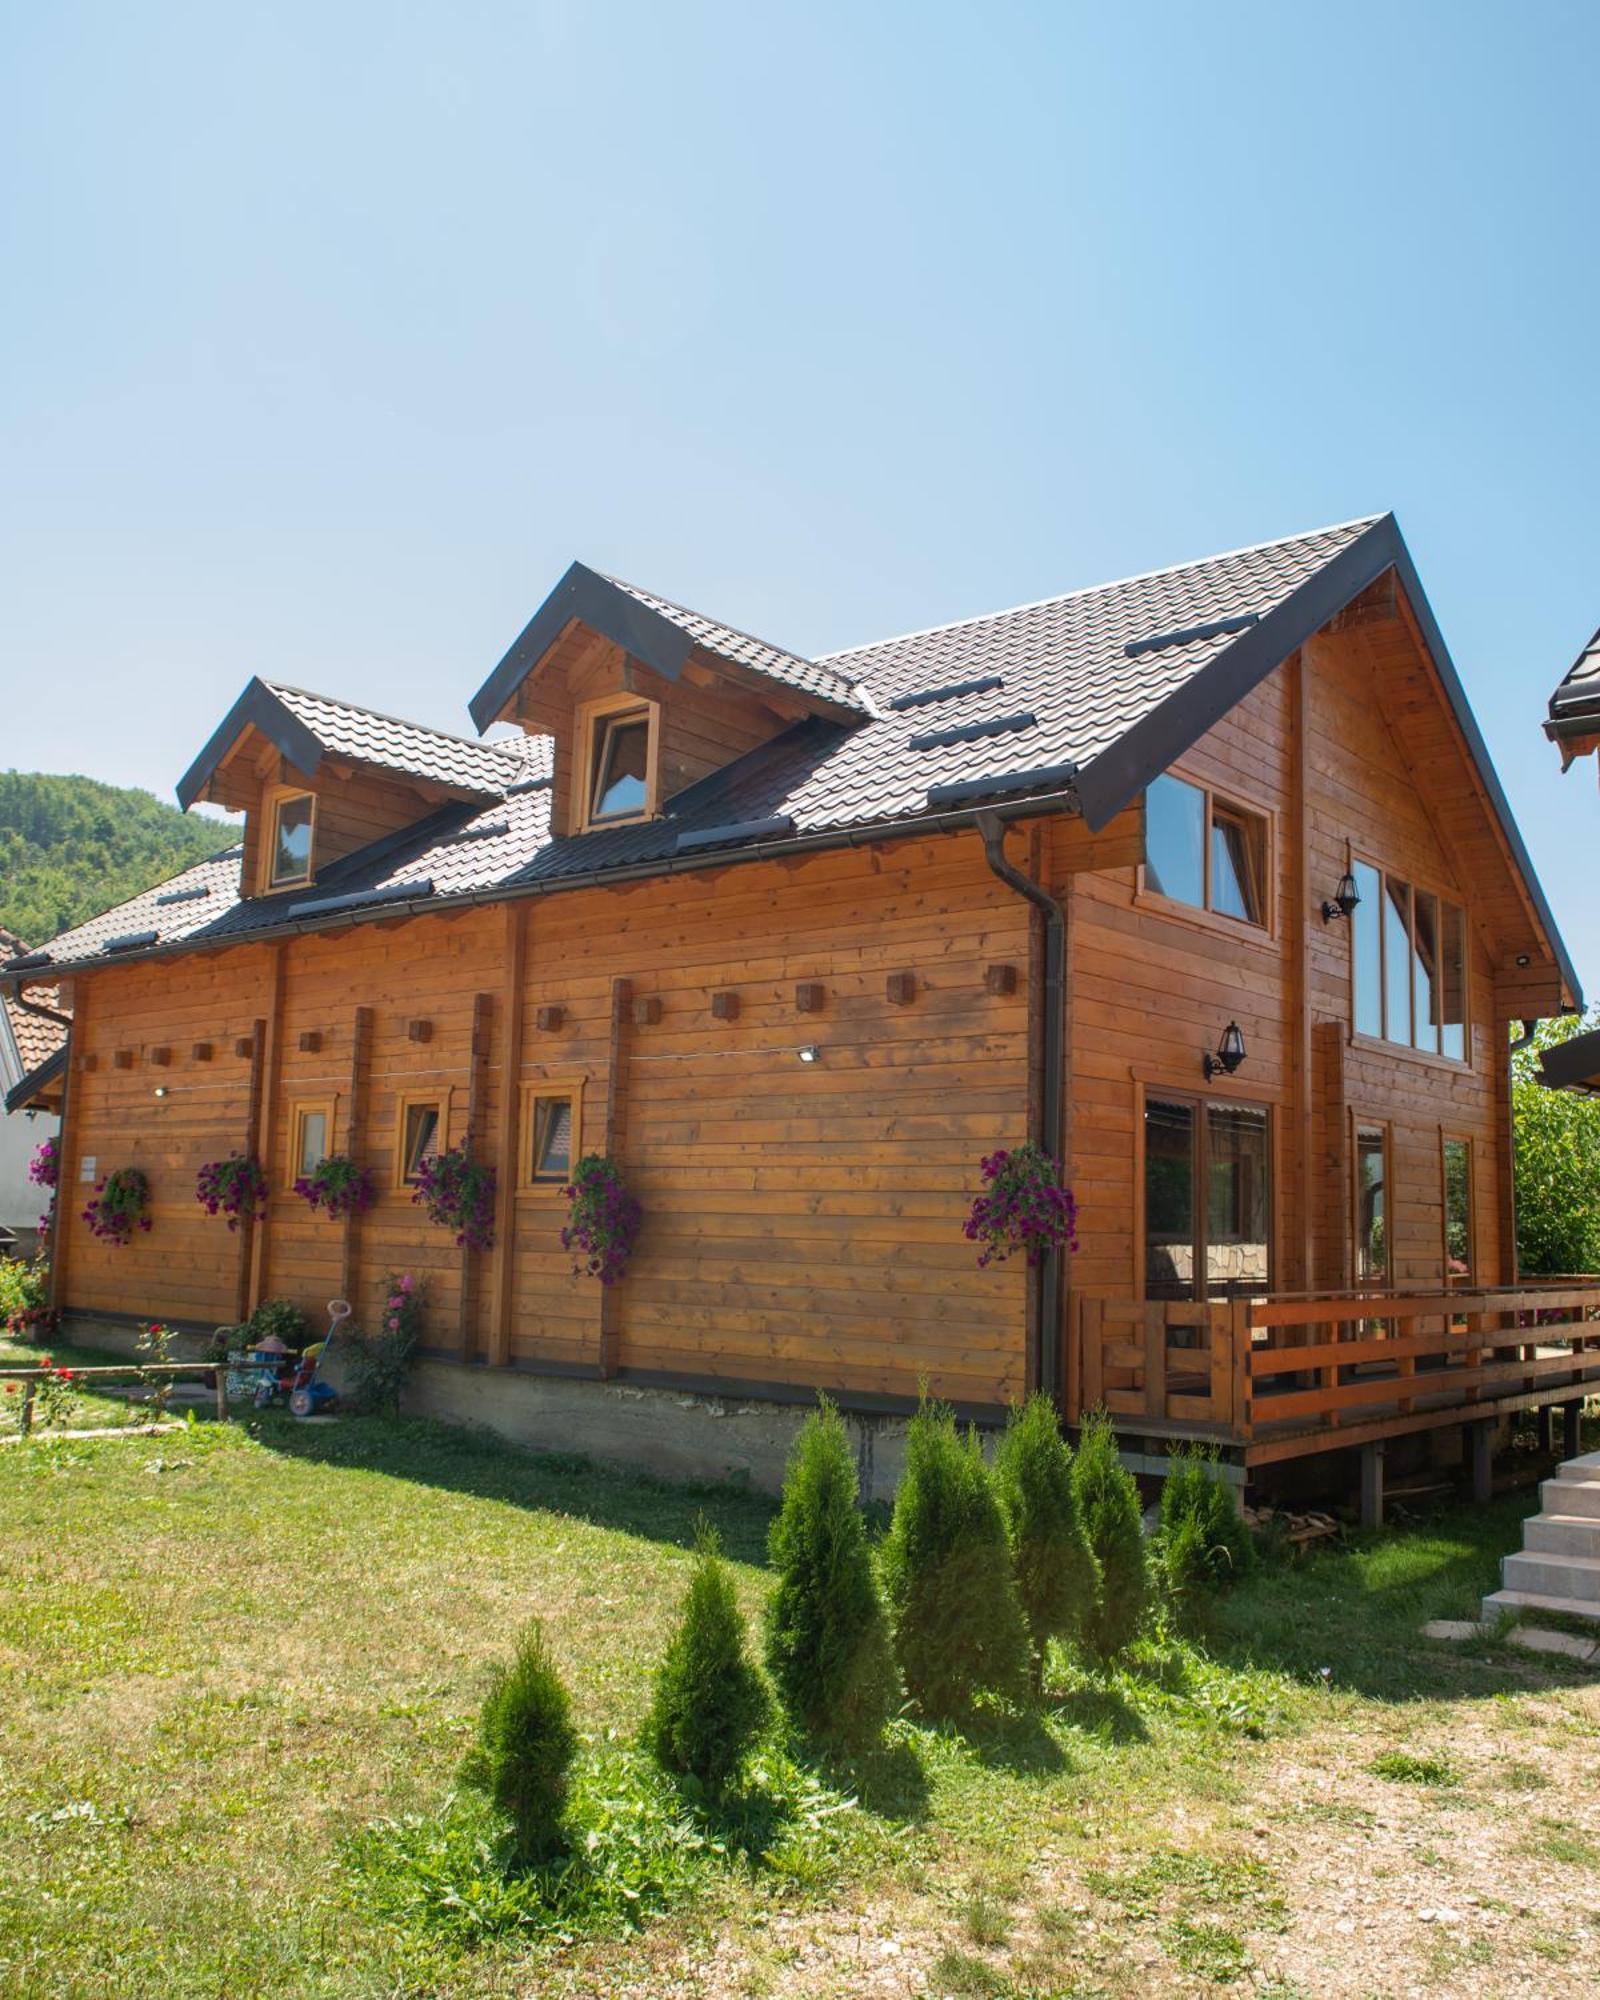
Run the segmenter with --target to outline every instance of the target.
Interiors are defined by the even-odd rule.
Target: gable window
[[[568,1184],[580,1141],[581,1107],[581,1083],[539,1081],[523,1085],[521,1185],[526,1188],[560,1187]]]
[[[333,1126],[333,1108],[330,1101],[298,1103],[294,1111],[291,1159],[295,1176],[300,1179],[310,1174],[328,1155],[331,1149]]]
[[[275,888],[303,885],[311,880],[315,811],[314,795],[306,792],[280,792],[269,800],[266,854],[268,887]]]
[[[444,1145],[444,1105],[438,1097],[408,1097],[401,1100],[397,1125],[396,1183],[400,1186],[415,1186],[423,1164],[437,1155]]]
[[[1354,1024],[1357,1033],[1461,1061],[1466,1059],[1466,933],[1463,907],[1358,859],[1352,868],[1360,898],[1352,916]]]
[[[657,807],[659,705],[625,692],[577,705],[574,718],[574,757],[570,799],[570,828],[575,834],[593,828],[634,822],[652,817]]]
[[[1146,1099],[1144,1115],[1145,1296],[1150,1299],[1221,1299],[1266,1293],[1270,1280],[1271,1194],[1269,1113],[1261,1106],[1193,1100],[1164,1093]]]
[[[1145,887],[1171,900],[1255,926],[1267,924],[1267,879],[1268,831],[1266,817],[1218,797],[1205,788],[1165,774],[1152,782],[1145,795]]]

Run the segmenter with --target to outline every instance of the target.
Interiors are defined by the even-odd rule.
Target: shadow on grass
[[[1060,1775],[1070,1767],[1068,1757],[1035,1708],[981,1711],[964,1725],[962,1735],[972,1755],[982,1766],[1021,1777],[1046,1777]]]
[[[532,1451],[489,1433],[422,1419],[391,1419],[345,1415],[332,1424],[301,1424],[284,1412],[273,1410],[251,1415],[248,1429],[263,1446],[289,1459],[392,1477],[561,1516],[678,1547],[693,1546],[696,1523],[702,1516],[716,1528],[724,1555],[737,1562],[765,1566],[767,1530],[777,1503],[729,1482],[679,1484],[605,1466],[583,1457]]]
[[[1351,1690],[1387,1702],[1490,1695],[1509,1686],[1592,1683],[1595,1676],[1569,1661],[1529,1655],[1486,1639],[1457,1646],[1423,1639],[1421,1625],[1435,1619],[1476,1620],[1483,1596],[1499,1587],[1501,1557],[1521,1547],[1523,1520],[1540,1505],[1532,1489],[1502,1497],[1486,1506],[1452,1507],[1427,1520],[1357,1538],[1350,1544],[1264,1565],[1219,1601],[1207,1649],[1225,1666],[1273,1669],[1312,1686]]]
[[[844,1795],[856,1797],[865,1808],[881,1818],[901,1824],[921,1824],[931,1809],[931,1787],[915,1742],[892,1737],[856,1754],[796,1742],[791,1746],[795,1757],[804,1760],[822,1782]]]
[[[1114,1744],[1124,1744],[1146,1740],[1149,1733],[1145,1719],[1123,1692],[1108,1680],[1086,1678],[1067,1689],[1046,1689],[1045,1701],[1051,1712],[1063,1723],[1086,1734]]]

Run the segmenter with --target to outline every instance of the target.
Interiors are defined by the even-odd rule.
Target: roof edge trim
[[[185,811],[197,800],[244,730],[253,726],[271,741],[296,769],[313,778],[322,760],[322,746],[311,732],[260,677],[254,675],[177,785],[176,797]]]

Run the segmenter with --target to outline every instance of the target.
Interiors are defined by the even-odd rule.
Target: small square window
[[[1268,821],[1263,815],[1223,800],[1202,787],[1166,774],[1152,781],[1145,794],[1145,887],[1166,899],[1257,927],[1268,925]]]
[[[642,817],[648,809],[649,742],[650,726],[647,712],[639,710],[598,718],[594,732],[589,818],[592,824]]]
[[[424,1100],[403,1101],[400,1128],[399,1180],[406,1185],[416,1185],[423,1164],[438,1154],[443,1142],[443,1108],[437,1099]]]
[[[314,799],[311,793],[293,793],[277,797],[271,805],[268,847],[268,881],[273,888],[303,884],[311,880],[314,818]]]
[[[560,1187],[568,1183],[580,1144],[582,1082],[541,1080],[523,1085],[521,1185],[526,1188]]]

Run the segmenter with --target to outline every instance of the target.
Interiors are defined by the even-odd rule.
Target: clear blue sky
[[[1599,9],[1593,5],[692,5],[86,5],[0,0],[0,765],[84,772],[166,793],[252,670],[465,730],[464,701],[574,554],[806,651],[835,647],[1387,507],[1397,511],[1587,986],[1600,995],[1600,806],[1591,765],[1565,780],[1538,726],[1549,691],[1600,619]]]

